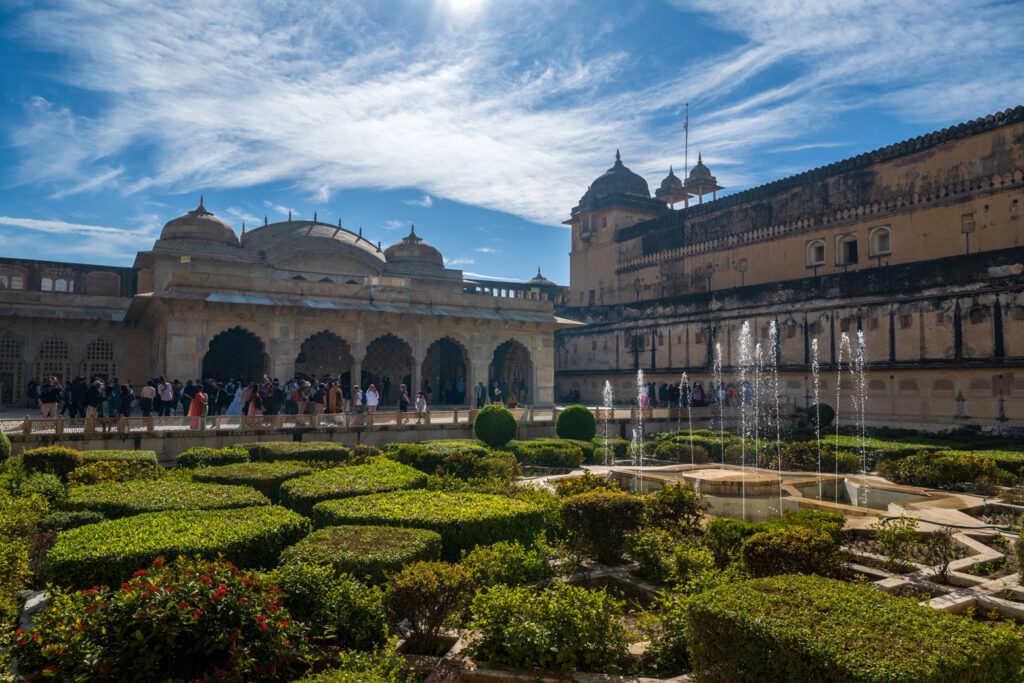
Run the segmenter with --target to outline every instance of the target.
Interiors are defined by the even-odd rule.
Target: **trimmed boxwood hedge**
[[[82,451],[83,461],[85,463],[104,461],[142,462],[158,465],[158,459],[155,451],[116,449],[110,450],[94,450]]]
[[[244,449],[236,447],[232,448],[223,448],[195,447],[187,450],[177,456],[176,463],[179,467],[192,468],[203,466],[216,466],[242,462],[249,461],[249,453]]]
[[[280,500],[283,505],[306,515],[311,514],[314,505],[322,501],[411,488],[425,488],[428,479],[427,475],[411,467],[385,459],[381,459],[368,464],[333,468],[287,481],[280,487]]]
[[[1019,680],[1024,643],[1011,628],[989,628],[972,620],[924,606],[911,599],[886,594],[876,588],[813,576],[788,575],[728,584],[693,597],[687,605],[687,630],[694,671],[702,681],[770,680],[785,681],[811,680],[872,682],[913,681],[940,681],[977,682]]]
[[[302,461],[348,462],[351,457],[351,449],[341,444],[330,442],[288,442],[268,442],[239,444],[235,447],[246,449],[252,461],[275,461],[279,460]]]
[[[507,444],[506,449],[515,454],[518,460],[525,465],[559,468],[577,468],[585,460],[592,460],[595,452],[595,444],[591,441],[581,441],[566,439],[544,438],[525,441],[514,440]]]
[[[558,437],[565,439],[572,439],[589,441],[593,439],[596,433],[596,418],[589,408],[582,405],[572,405],[559,412],[556,422],[556,433]]]
[[[88,525],[60,533],[44,561],[47,580],[59,585],[81,588],[104,584],[117,585],[137,570],[149,566],[158,556],[199,555],[212,560],[222,555],[224,559],[244,568],[269,568],[276,565],[280,552],[307,535],[310,521],[292,511],[274,505],[226,510],[181,510],[152,513]]]
[[[45,446],[27,450],[22,453],[22,462],[26,472],[40,472],[53,474],[60,477],[66,477],[70,472],[83,463],[82,453],[78,450],[57,445]]]
[[[474,453],[478,455],[482,458],[490,455],[491,449],[481,441],[468,439],[447,439],[443,440],[430,440],[418,442],[424,447],[433,452],[445,455],[449,455],[457,451],[465,453]]]
[[[377,583],[381,583],[408,564],[418,561],[434,561],[440,558],[442,538],[438,533],[424,529],[378,526],[345,525],[328,527],[315,531],[295,545],[283,550],[280,560],[281,565],[297,562],[332,565],[338,573],[349,573],[361,579]]]
[[[220,509],[250,507],[270,504],[268,497],[248,486],[229,486],[217,484],[194,483],[177,479],[159,479],[155,480],[140,480],[75,487],[69,489],[67,499],[62,506],[69,510],[90,510],[99,512],[109,519],[165,510],[187,510]]]
[[[313,519],[318,527],[352,524],[397,526],[430,529],[442,535],[442,559],[457,561],[463,552],[481,544],[489,544],[505,540],[518,540],[524,543],[530,543],[543,528],[543,511],[539,506],[506,497],[479,493],[408,490],[321,502],[314,506]]]
[[[191,475],[194,481],[206,483],[249,486],[261,492],[272,501],[277,501],[280,486],[287,480],[312,474],[313,470],[308,467],[296,464],[272,462],[246,462],[198,469]]]

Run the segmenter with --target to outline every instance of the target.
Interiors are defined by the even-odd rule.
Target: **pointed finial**
[[[338,228],[341,229],[342,227],[342,222],[340,218],[338,220]]]
[[[288,221],[290,222],[292,219],[292,214],[291,210],[289,210],[288,215]]]
[[[265,226],[268,225],[268,217],[265,213],[265,219],[264,224]]]
[[[205,208],[204,205],[204,196],[205,195],[201,194],[199,207],[201,208]]]
[[[702,157],[700,152],[699,151],[698,158],[698,164],[701,164],[702,162]]]
[[[378,241],[377,247],[377,251],[380,252],[381,250],[381,241]]]
[[[314,222],[317,222],[317,213],[318,212],[314,211]]]
[[[538,266],[538,270],[537,277],[540,278],[541,276],[541,270],[540,266]]]
[[[415,236],[414,225],[415,224],[411,224],[411,226],[410,237]]]
[[[362,238],[362,228],[360,225],[359,228],[358,234],[359,238]]]
[[[621,162],[621,158],[619,149],[617,147],[616,154],[616,162]]]
[[[669,175],[674,175],[674,172],[673,167],[670,163],[670,171]]]
[[[243,220],[242,227],[242,234],[244,235],[246,230],[246,226],[244,221]]]

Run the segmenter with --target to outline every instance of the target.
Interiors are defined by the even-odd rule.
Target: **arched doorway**
[[[209,343],[209,349],[204,357],[202,367],[202,378],[232,379],[244,381],[255,381],[263,378],[268,364],[262,340],[250,331],[240,327],[234,327],[215,336]]]
[[[435,404],[460,405],[465,403],[467,372],[466,358],[467,354],[461,344],[448,337],[444,337],[433,342],[427,349],[422,368],[422,377],[431,387]]]
[[[375,339],[368,345],[363,364],[361,386],[365,389],[370,383],[374,383],[379,391],[382,403],[392,403],[397,401],[399,384],[404,383],[413,391],[411,380],[413,365],[413,354],[409,344],[395,335],[388,333]]]
[[[518,403],[525,404],[532,402],[533,393],[536,388],[532,386],[533,378],[533,366],[529,351],[523,343],[513,340],[508,340],[497,347],[494,352],[492,361],[489,368],[489,380],[488,390],[493,399],[496,380],[501,385],[503,401],[508,402],[513,396]]]
[[[305,379],[320,378],[326,376],[334,378],[340,378],[347,373],[351,374],[351,369],[354,362],[348,342],[331,332],[325,330],[311,336],[304,341],[295,362],[295,375]]]

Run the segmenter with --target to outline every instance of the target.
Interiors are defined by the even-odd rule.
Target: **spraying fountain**
[[[602,405],[604,413],[604,463],[606,466],[612,463],[609,455],[609,447],[608,443],[609,437],[609,427],[614,408],[613,403],[613,389],[610,381],[606,380],[603,391],[603,401]]]

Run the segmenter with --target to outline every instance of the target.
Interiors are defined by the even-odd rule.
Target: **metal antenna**
[[[684,126],[685,143],[684,150],[684,177],[689,174],[688,157],[688,102],[686,102],[686,112]]]

